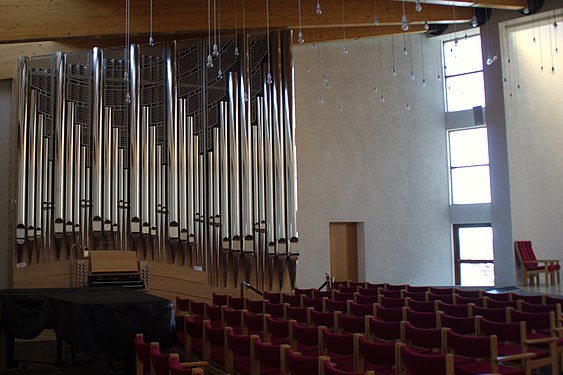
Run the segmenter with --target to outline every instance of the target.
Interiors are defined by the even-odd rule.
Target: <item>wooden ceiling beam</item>
[[[405,34],[400,27],[395,25],[393,26],[384,26],[354,27],[346,29],[346,39],[352,40],[367,37],[387,36],[390,35]],[[308,29],[303,29],[305,44],[342,40],[344,36],[342,27],[338,28]],[[411,25],[408,30],[408,34],[415,33],[421,33],[425,32],[424,25]],[[294,33],[294,43],[298,44],[297,33]]]
[[[124,3],[113,0],[60,0],[47,2],[42,0],[1,0],[0,5],[0,43],[8,43],[117,35],[123,35],[125,27],[125,14]],[[202,33],[207,31],[207,0],[182,1],[166,0],[153,0],[153,29],[155,33],[172,34]],[[301,4],[302,8],[302,28],[341,27],[343,22],[348,26],[370,26],[376,13],[372,2],[361,0],[345,0],[343,13],[341,0],[322,0],[322,15],[315,14],[316,0],[303,0]],[[452,6],[424,4],[422,12],[416,12],[409,6],[406,11],[409,22],[449,23],[455,21],[470,21],[473,11],[466,7],[458,7],[454,12]],[[294,28],[298,26],[297,2],[288,0],[270,0],[270,28]],[[242,29],[243,23],[242,0],[224,0],[216,3],[220,5],[220,27],[225,30]],[[245,25],[247,29],[265,29],[266,21],[265,0],[245,0]],[[131,34],[146,34],[149,29],[149,1],[133,0],[131,7]],[[402,3],[390,0],[378,0],[377,5],[377,15],[382,25],[400,24],[402,13]],[[491,0],[500,2],[517,0]]]
[[[495,9],[514,10],[524,10],[527,6],[527,0],[485,0],[481,1],[469,0],[423,0],[422,3],[423,9],[426,4],[430,4],[450,6],[463,7],[478,7]],[[415,3],[417,0],[405,0],[405,2]],[[401,0],[394,0],[397,1],[403,1]]]

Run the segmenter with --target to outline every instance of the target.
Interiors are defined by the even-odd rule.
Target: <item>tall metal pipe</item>
[[[194,128],[193,117],[187,117],[186,127],[187,125],[185,143],[187,147],[186,153],[187,161],[187,170],[186,174],[187,184],[187,203],[186,207],[187,223],[187,227],[190,242],[195,242],[195,228],[194,219],[195,215],[194,206],[194,191],[195,187],[194,182],[194,160],[195,156],[194,145]]]
[[[200,167],[199,162],[199,146],[200,136],[196,134],[193,139],[193,175],[194,187],[193,191],[194,207],[193,206],[194,211],[193,214],[195,225],[194,231],[196,244],[196,251],[195,264],[200,265],[200,249],[202,241],[201,242],[200,227],[200,221],[199,219],[201,211],[200,210],[200,202],[199,198],[200,190],[200,175],[199,171]]]
[[[42,237],[44,229],[43,220],[43,188],[45,176],[45,162],[43,149],[44,145],[44,114],[38,114],[37,119],[36,149],[37,147],[36,156],[37,161],[36,164],[36,179],[34,182],[36,185],[35,203],[34,204],[36,213],[35,214],[35,227],[36,237]]]
[[[100,235],[102,231],[103,219],[103,209],[102,205],[103,201],[103,157],[102,153],[103,141],[104,112],[103,101],[103,61],[104,57],[102,48],[93,47],[92,60],[93,81],[92,90],[92,116],[91,169],[92,182],[91,187],[91,202],[92,232],[94,236]]]
[[[111,210],[112,232],[116,235],[119,231],[119,227],[121,223],[119,219],[119,186],[120,188],[119,174],[122,167],[123,166],[119,166],[119,129],[115,127],[111,129],[112,133],[111,156]]]
[[[44,235],[44,239],[49,240],[50,236],[50,207],[49,209],[50,199],[51,199],[49,194],[50,190],[50,180],[51,176],[50,171],[50,167],[51,163],[49,159],[49,138],[43,136],[43,152],[42,156],[43,164],[43,169],[42,173],[43,177],[42,181],[43,185],[42,190],[41,206],[43,211],[42,220],[42,230]],[[46,254],[48,245],[43,243],[43,261],[46,262],[47,258]],[[43,115],[40,115],[40,119],[44,122]]]
[[[121,250],[125,250],[125,246],[124,235],[127,231],[126,230],[125,222],[126,222],[124,190],[124,183],[125,177],[124,160],[125,156],[123,148],[118,148],[118,157],[117,170],[118,174],[117,176],[118,180],[117,185],[118,190],[117,191],[118,210],[118,214],[120,230],[120,246]]]
[[[129,108],[130,146],[129,171],[129,202],[130,228],[130,232],[133,237],[140,235],[141,215],[141,201],[141,156],[139,148],[141,147],[141,120],[140,69],[140,47],[136,44],[132,44],[128,46],[130,56],[129,79],[129,93],[131,100]]]
[[[55,238],[62,238],[64,231],[64,174],[65,170],[64,159],[64,142],[66,138],[66,84],[66,55],[61,52],[56,52],[56,90],[55,95],[56,99],[55,104],[54,161],[53,162],[54,173],[53,196],[53,206],[54,234]],[[93,64],[97,63],[97,54],[94,48],[93,59]]]
[[[26,239],[26,217],[27,199],[26,195],[27,175],[27,116],[28,118],[27,108],[28,104],[27,99],[29,91],[28,72],[28,58],[23,57],[18,60],[18,72],[16,84],[18,92],[17,109],[18,142],[17,147],[17,166],[18,170],[16,200],[16,243],[20,245],[24,244]]]
[[[36,213],[35,205],[36,199],[36,188],[35,184],[36,178],[36,161],[37,121],[38,92],[35,90],[31,90],[27,128],[28,137],[27,141],[28,145],[27,150],[28,148],[27,189],[27,234],[28,240],[32,241],[35,237]]]
[[[142,162],[141,189],[141,233],[145,236],[150,234],[149,211],[149,180],[150,176],[149,153],[149,129],[150,125],[149,112],[149,107],[143,106],[141,114],[141,158]]]
[[[206,195],[204,186],[205,184],[205,168],[204,153],[198,153],[198,192],[199,222],[199,230],[198,242],[199,256],[200,265],[205,266],[206,258],[207,252],[206,254],[205,241],[204,237],[207,232],[205,228],[206,219],[205,214],[205,207],[204,209]],[[202,145],[205,150],[205,145]]]
[[[179,215],[180,237],[180,241],[187,241],[189,233],[188,234],[187,218],[188,214],[187,195],[187,178],[188,180],[187,161],[186,126],[187,99],[180,99],[178,111],[179,141],[178,146],[179,168],[179,192],[178,203]]]
[[[218,103],[219,109],[220,139],[221,184],[220,182],[221,190],[220,210],[221,222],[222,240],[223,242],[222,249],[230,249],[230,202],[229,185],[230,181],[229,148],[229,110],[228,103],[223,101]]]
[[[156,170],[157,166],[157,147],[156,130],[156,126],[151,126],[149,134],[150,161],[149,170],[150,189],[149,208],[149,214],[150,232],[151,236],[156,237],[157,235],[157,223],[156,219],[157,213],[157,174]]]
[[[80,184],[82,187],[80,195],[81,217],[81,221],[83,225],[82,232],[82,245],[86,246],[88,242],[89,232],[89,224],[90,220],[88,215],[89,195],[88,171],[91,169],[87,165],[88,160],[87,147],[85,145],[80,147],[80,155],[81,163],[83,167],[80,174],[81,183]]]
[[[240,154],[239,148],[240,142],[239,132],[240,128],[239,123],[239,109],[238,74],[235,72],[229,72],[228,78],[229,78],[228,84],[229,106],[228,116],[229,136],[230,186],[230,209],[231,217],[230,221],[231,225],[231,236],[240,238],[241,234],[240,215],[240,166],[239,162]],[[241,250],[240,248],[235,250]]]
[[[81,210],[82,190],[84,187],[82,184],[82,172],[86,167],[81,154],[82,146],[82,126],[76,123],[74,132],[75,136],[75,141],[73,153],[75,165],[73,185],[74,190],[73,197],[73,215],[74,233],[76,234],[80,233],[81,217]]]
[[[111,107],[104,107],[104,119],[103,142],[103,170],[102,174],[103,178],[103,187],[104,187],[102,196],[103,198],[103,231],[107,234],[111,233],[113,217],[111,216],[112,212],[112,198],[111,194],[112,190],[111,181],[111,169],[114,162],[111,156],[112,150],[112,135],[113,112]]]
[[[65,226],[65,234],[68,236],[72,235],[74,231],[73,216],[74,218],[73,207],[74,200],[73,195],[74,192],[73,187],[73,173],[75,173],[76,169],[74,162],[74,148],[75,136],[74,132],[75,120],[75,102],[67,102],[66,107],[67,112],[65,125],[66,129],[65,156],[65,165],[66,169],[65,174],[65,203],[64,201],[66,225]]]
[[[161,256],[162,242],[164,238],[164,230],[163,225],[164,221],[163,208],[163,198],[162,194],[163,190],[162,171],[163,168],[162,163],[162,147],[159,143],[156,147],[156,164],[155,168],[156,176],[156,216],[158,232],[159,239],[158,244],[158,260],[161,261]]]
[[[270,71],[268,64],[264,64],[264,74],[263,78],[264,92],[264,109],[263,113],[264,133],[264,164],[265,168],[264,173],[264,189],[265,195],[264,199],[265,205],[265,218],[268,226],[267,230],[266,239],[266,243],[274,243],[275,239],[275,221],[274,176],[273,133],[272,108],[272,91],[271,84],[267,84],[267,72]]]
[[[179,238],[178,217],[178,156],[177,152],[178,138],[178,99],[177,82],[178,78],[177,65],[177,41],[172,41],[168,46],[166,53],[166,86],[167,108],[167,116],[166,120],[167,126],[167,149],[168,179],[169,183],[168,190],[168,201],[167,205],[168,217],[168,235],[170,240],[175,241]]]

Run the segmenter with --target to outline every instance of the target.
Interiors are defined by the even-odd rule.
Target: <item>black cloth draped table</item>
[[[172,301],[136,290],[123,289],[89,288],[87,289],[20,289],[4,290],[0,292],[0,329],[6,335],[8,366],[13,359],[14,338],[31,339],[38,336],[44,329],[53,329],[58,338],[71,345],[74,352],[93,355],[120,356],[134,356],[134,338],[137,333],[143,333],[147,341],[158,341],[163,348],[171,347],[176,341],[176,332],[173,306]]]

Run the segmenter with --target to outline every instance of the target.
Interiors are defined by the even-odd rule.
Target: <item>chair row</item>
[[[143,334],[137,334],[134,341],[134,345],[136,354],[136,375],[195,375],[204,374],[204,367],[208,365],[207,362],[202,361],[192,362],[180,362],[178,353],[168,353],[170,354],[161,353],[158,342],[145,342]]]
[[[291,336],[287,341],[274,341],[272,337],[249,334],[236,334],[232,327],[214,327],[207,321],[195,323],[201,327],[200,338],[192,338],[200,341],[199,350],[204,359],[225,367],[226,372],[244,374],[279,373],[286,372],[272,372],[271,364],[282,366],[275,358],[283,358],[283,345],[288,345],[291,349],[286,348],[285,353],[298,351],[304,357],[317,357],[328,355],[330,359],[343,374],[373,370],[378,370],[385,374],[401,374],[404,366],[408,367],[408,363],[401,364],[401,358],[405,353],[401,346],[397,346],[394,341],[375,338],[367,338],[361,334],[343,334],[331,331],[324,327],[307,327],[294,322],[286,322]],[[442,364],[449,352],[453,353],[454,359],[451,365],[467,374],[488,373],[493,372],[529,374],[532,368],[550,366],[553,374],[558,374],[558,365],[556,344],[557,338],[548,335],[531,339],[528,336],[525,322],[511,323],[496,323],[480,317],[475,320],[484,336],[466,336],[448,328],[436,329],[426,329],[416,327],[407,322],[400,323],[402,328],[402,345],[407,345],[413,353],[424,356],[442,356]],[[415,368],[409,368],[409,374],[430,373],[428,368],[422,367],[427,372],[420,372]],[[503,367],[503,362],[515,362],[520,368]],[[192,340],[186,348],[186,353],[198,346]],[[296,372],[288,365],[290,373],[303,374],[306,372]],[[320,373],[312,369],[306,373]],[[432,374],[446,373],[444,366],[444,370]],[[253,360],[260,363],[252,365]]]

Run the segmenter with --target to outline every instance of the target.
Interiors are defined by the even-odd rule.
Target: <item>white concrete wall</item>
[[[372,282],[383,281],[394,283],[449,285],[453,283],[453,270],[449,220],[446,139],[442,82],[437,79],[440,72],[439,41],[414,36],[407,44],[408,56],[403,55],[403,36],[394,38],[397,78],[392,75],[391,37],[381,38],[382,61],[380,65],[378,41],[369,39],[347,42],[349,55],[342,54],[343,42],[322,44],[317,51],[311,45],[295,46],[296,117],[297,131],[300,255],[297,284],[301,287],[318,286],[323,280],[324,272],[330,271],[329,240],[329,223],[346,221],[363,223],[359,241],[364,254],[359,260],[359,275]],[[424,64],[427,87],[422,86],[421,41],[424,48]],[[327,90],[322,76],[326,71],[331,88]],[[410,81],[411,55],[416,81]],[[378,101],[382,92],[386,99],[383,105]],[[319,95],[324,95],[325,104],[319,104]],[[374,93],[374,82],[377,82],[379,93]],[[336,110],[340,104],[343,112]]]
[[[509,28],[508,39],[508,51],[505,46],[505,56],[511,55],[511,63],[504,62],[506,82],[504,89],[505,105],[507,117],[507,133],[512,220],[512,232],[514,240],[531,239],[538,258],[561,259],[563,254],[563,154],[563,108],[561,98],[563,90],[563,56],[559,53],[554,52],[556,42],[563,48],[563,28],[554,29],[551,22],[545,21],[541,28],[536,24],[529,23],[521,27]],[[544,69],[541,71],[540,42],[541,36]],[[535,28],[536,43],[532,42]],[[552,54],[555,69],[552,73]],[[553,39],[550,47],[550,32]]]

